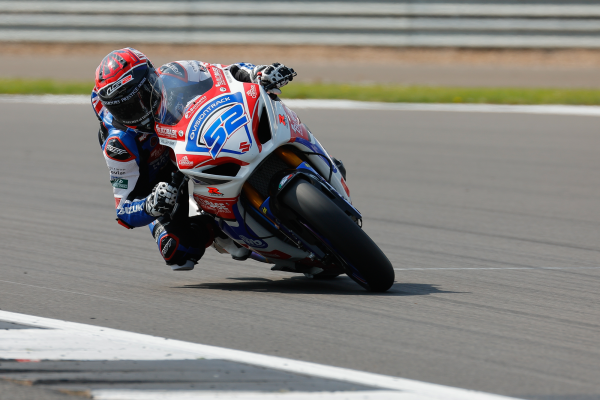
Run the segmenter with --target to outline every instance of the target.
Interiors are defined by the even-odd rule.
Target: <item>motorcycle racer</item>
[[[99,140],[108,167],[115,200],[117,223],[129,229],[148,225],[166,264],[176,271],[191,270],[216,237],[224,241],[221,245],[229,251],[234,258],[243,259],[248,257],[249,251],[222,235],[211,217],[205,215],[188,217],[187,185],[183,184],[179,187],[172,182],[172,174],[177,171],[174,156],[170,148],[160,144],[154,129],[152,114],[161,95],[153,95],[154,84],[160,71],[168,68],[172,72],[184,67],[186,76],[192,72],[207,73],[200,61],[183,61],[167,64],[157,71],[144,54],[132,48],[124,48],[110,53],[102,60],[96,71],[96,83],[91,95],[91,101],[96,115],[100,121]],[[294,71],[278,63],[268,66],[239,63],[226,67],[235,79],[244,82],[261,83],[273,96],[282,93],[279,89],[293,79]],[[186,217],[175,221],[170,218],[175,206],[178,190],[183,199],[177,212]]]

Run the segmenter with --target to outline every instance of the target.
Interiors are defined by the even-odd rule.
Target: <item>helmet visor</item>
[[[156,76],[153,70],[150,71],[131,92],[122,97],[113,101],[104,101],[103,103],[106,108],[113,116],[116,120],[125,125],[135,125],[149,117],[152,112],[152,100],[158,97],[152,95],[154,81],[156,80]]]

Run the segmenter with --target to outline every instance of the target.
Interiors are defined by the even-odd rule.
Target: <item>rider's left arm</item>
[[[241,82],[255,83],[252,78],[252,72],[257,67],[253,64],[247,63],[239,63],[233,64],[228,67],[227,68],[233,77],[235,79]]]

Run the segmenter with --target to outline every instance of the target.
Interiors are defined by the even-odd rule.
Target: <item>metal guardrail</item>
[[[0,41],[71,42],[126,42],[236,44],[301,44],[378,46],[556,48],[565,47],[600,48],[600,2],[549,1],[545,2],[526,0],[517,3],[506,0],[441,0],[436,3],[424,0],[405,1],[392,3],[305,1],[126,1],[22,1],[0,1]]]

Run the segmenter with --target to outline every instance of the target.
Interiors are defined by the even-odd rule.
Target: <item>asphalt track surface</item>
[[[595,117],[480,113],[299,110],[299,114],[328,150],[346,163],[353,202],[364,214],[364,227],[396,267],[396,283],[387,294],[369,294],[345,276],[332,282],[313,281],[293,274],[270,271],[267,266],[253,261],[237,262],[210,250],[195,271],[174,273],[164,266],[146,227],[128,231],[116,224],[109,177],[96,137],[97,125],[90,106],[60,105],[0,104],[1,147],[0,214],[4,233],[0,242],[0,309],[349,368],[530,399],[590,400],[600,398],[600,317],[598,309],[600,274],[600,156],[599,118]]]

